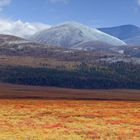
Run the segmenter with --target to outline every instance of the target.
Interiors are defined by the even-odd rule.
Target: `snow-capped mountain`
[[[54,26],[51,28],[37,33],[31,37],[31,40],[35,41],[40,43],[53,45],[60,46],[68,48],[82,49],[84,47],[84,49],[88,49],[88,47],[103,46],[111,45],[112,46],[119,46],[126,45],[124,42],[115,37],[111,36],[96,29],[92,28],[89,27],[79,23],[73,22],[68,22]],[[94,45],[95,43],[95,46]],[[82,48],[81,47],[82,45]]]
[[[113,36],[118,38],[122,40],[127,40],[125,39],[132,38],[138,36],[140,36],[140,28],[134,25],[123,25],[121,26],[112,27],[104,28],[98,28],[99,30]]]

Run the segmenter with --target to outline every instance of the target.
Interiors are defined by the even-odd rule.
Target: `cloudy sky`
[[[128,24],[133,24],[139,26],[140,26],[140,0],[0,0],[0,33],[11,34],[12,34],[20,36],[27,36],[33,34],[38,31],[48,28],[52,25],[67,21],[75,21],[83,23],[93,27],[103,27],[119,25]]]

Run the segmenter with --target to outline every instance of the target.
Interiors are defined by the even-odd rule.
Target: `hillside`
[[[109,50],[98,49],[93,51],[89,50],[85,51],[84,50],[70,49],[49,45],[45,45],[28,41],[27,40],[17,41],[17,37],[14,41],[13,38],[8,40],[3,44],[0,45],[0,82],[12,83],[17,84],[33,85],[63,87],[69,88],[94,89],[124,88],[133,88],[140,89],[140,74],[139,76],[140,67],[139,54],[137,58],[135,53],[131,47],[127,51],[128,46],[120,46],[120,48],[108,51]],[[133,54],[136,57],[132,57]]]

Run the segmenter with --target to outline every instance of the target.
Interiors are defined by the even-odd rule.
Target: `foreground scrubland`
[[[140,101],[87,101],[63,100],[42,100],[22,99],[24,100],[17,99],[13,100],[1,99],[0,102],[0,140],[92,140],[96,139],[107,140],[140,140]]]

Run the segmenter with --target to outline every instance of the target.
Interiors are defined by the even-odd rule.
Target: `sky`
[[[13,34],[20,36],[26,36],[34,34],[34,33],[39,31],[50,27],[53,25],[61,23],[68,21],[74,21],[82,23],[92,27],[107,27],[120,25],[127,24],[133,24],[139,26],[140,26],[140,0],[0,0],[0,33]]]

